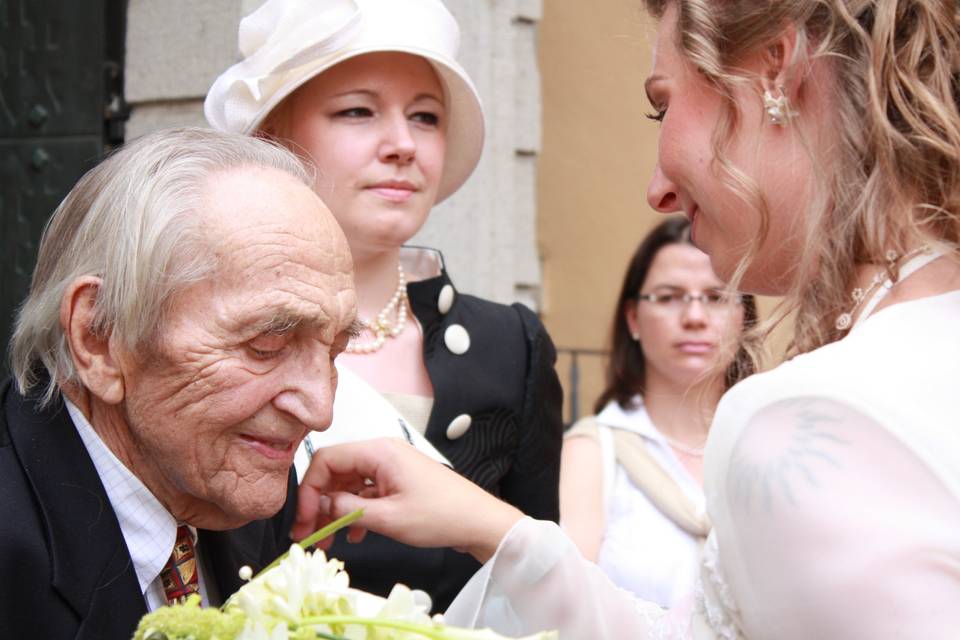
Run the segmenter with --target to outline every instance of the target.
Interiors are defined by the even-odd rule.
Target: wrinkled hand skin
[[[492,556],[504,536],[523,514],[512,506],[499,500],[443,465],[432,460],[404,442],[394,439],[382,439],[340,445],[321,449],[316,452],[299,488],[297,520],[292,533],[295,539],[301,539],[333,520],[360,508],[364,509],[364,515],[351,529],[350,540],[359,541],[367,529],[410,545],[422,547],[451,547],[469,553],[483,563]]]

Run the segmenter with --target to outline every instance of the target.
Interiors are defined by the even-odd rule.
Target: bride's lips
[[[264,437],[246,434],[242,434],[240,438],[243,442],[252,448],[258,453],[271,460],[286,461],[292,462],[298,441],[288,439]]]
[[[366,189],[382,198],[392,202],[404,202],[410,199],[419,190],[414,184],[408,181],[398,180],[391,180],[368,185]]]

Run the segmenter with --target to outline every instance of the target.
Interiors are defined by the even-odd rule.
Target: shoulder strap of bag
[[[673,478],[650,453],[641,435],[624,429],[617,429],[598,423],[593,415],[579,419],[565,434],[565,438],[582,436],[591,438],[598,442],[601,449],[603,476],[603,501],[605,513],[609,512],[617,463],[621,464],[633,484],[647,496],[658,510],[682,529],[702,542],[710,531],[710,520],[696,508]]]
[[[617,460],[624,468],[629,478],[651,501],[661,512],[687,533],[701,540],[705,539],[710,529],[709,519],[696,508],[677,483],[653,456],[645,444],[642,435],[621,429],[612,429]]]

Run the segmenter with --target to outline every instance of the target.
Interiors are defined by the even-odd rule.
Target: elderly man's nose
[[[647,196],[648,204],[654,209],[662,213],[673,213],[680,210],[680,206],[677,186],[669,180],[663,173],[658,162],[655,168],[647,190]]]
[[[311,430],[318,431],[325,430],[332,423],[332,413],[336,382],[336,372],[327,352],[321,356],[303,358],[298,365],[289,367],[283,391],[274,399],[274,406],[287,413]]]

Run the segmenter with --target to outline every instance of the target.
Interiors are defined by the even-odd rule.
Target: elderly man
[[[313,193],[304,168],[290,153],[259,140],[188,128],[155,134],[126,146],[87,174],[60,205],[44,236],[29,297],[20,311],[12,344],[14,382],[2,386],[0,425],[0,634],[1,638],[129,638],[141,614],[198,589],[206,603],[218,603],[238,587],[237,569],[244,564],[262,567],[286,549],[295,505],[291,466],[296,447],[308,432],[328,426],[336,380],[333,358],[343,349],[354,326],[355,302],[347,244],[330,213]]]

